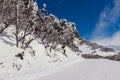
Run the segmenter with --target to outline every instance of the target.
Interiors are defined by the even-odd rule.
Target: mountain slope
[[[0,56],[0,80],[11,80],[27,80],[29,76],[31,78],[28,80],[31,80],[36,79],[36,75],[41,74],[39,75],[43,75],[44,71],[46,71],[56,67],[75,60],[84,60],[84,58],[96,58],[96,54],[100,58],[108,59],[120,61],[120,57],[118,53],[113,50],[115,49],[105,47],[100,45],[95,44],[97,43],[92,43],[82,38],[81,37],[76,28],[76,27],[75,23],[71,22],[69,22],[65,19],[59,19],[55,16],[52,14],[46,15],[47,12],[45,4],[43,8],[39,10],[38,9],[37,3],[32,1],[33,0],[4,0],[6,1],[1,1],[2,5],[0,5]],[[82,54],[86,56],[83,58]],[[3,7],[6,6],[8,7]],[[111,58],[112,55],[112,59]]]
[[[13,25],[9,26],[2,34],[0,34],[0,53],[1,57],[0,55],[0,80],[4,80],[8,80],[9,77],[9,80],[18,80],[22,79],[27,80],[26,76],[32,76],[30,80],[36,79],[38,77],[34,75],[37,74],[41,74],[42,76],[42,72],[43,72],[50,69],[58,66],[75,60],[80,60],[78,59],[85,60],[80,56],[83,54],[98,54],[102,56],[106,56],[116,54],[118,53],[112,52],[104,52],[98,49],[91,49],[91,46],[88,45],[84,43],[83,45],[78,44],[77,40],[74,41],[80,50],[82,52],[75,52],[71,49],[68,47],[65,48],[66,52],[67,53],[63,54],[64,50],[61,47],[61,45],[56,46],[56,48],[50,51],[50,47],[45,48],[45,45],[40,41],[35,40],[31,43],[29,48],[25,50],[23,49],[16,48],[15,42],[14,31],[15,31]],[[23,54],[22,59],[21,56],[19,54]],[[7,75],[7,79],[6,78]],[[29,74],[30,73],[32,74]]]
[[[76,52],[71,51],[70,48],[66,47],[66,53],[68,56],[67,58],[64,54],[63,56],[63,51],[60,46],[62,45],[60,45],[54,50],[53,50],[50,52],[49,48],[45,48],[44,44],[41,43],[41,42],[34,40],[30,45],[31,47],[25,50],[17,48],[16,47],[15,42],[14,31],[15,31],[13,26],[10,26],[9,28],[5,30],[1,35],[0,33],[0,45],[1,43],[0,47],[1,51],[0,49],[0,71],[1,77],[0,75],[0,80],[9,80],[4,77],[7,76],[7,78],[12,77],[19,77],[17,76],[21,74],[25,74],[25,75],[29,72],[34,72],[38,71],[39,72],[47,70],[51,68],[67,62],[80,58],[80,56],[78,56],[77,57]],[[18,54],[22,54],[23,52],[23,59],[19,56],[18,55]]]

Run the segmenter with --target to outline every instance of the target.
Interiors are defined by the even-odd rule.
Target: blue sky
[[[107,37],[112,37],[116,32],[120,31],[120,10],[117,9],[120,9],[120,0],[37,0],[39,7],[40,8],[41,8],[43,3],[46,3],[47,5],[47,9],[49,13],[53,13],[55,15],[59,18],[65,18],[69,21],[71,22],[75,22],[77,26],[78,31],[80,32],[81,36],[87,39],[96,38],[98,38],[98,35],[100,38]]]

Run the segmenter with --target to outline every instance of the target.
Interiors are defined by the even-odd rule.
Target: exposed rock
[[[83,58],[90,59],[107,59],[115,61],[120,61],[120,54],[118,54],[107,56],[101,56],[97,54],[83,54],[81,55]]]
[[[98,59],[103,58],[103,57],[97,54],[92,55],[94,54],[83,54],[81,55],[83,58],[90,59]]]
[[[108,52],[115,52],[114,49],[110,48],[101,47],[101,51]]]
[[[21,59],[22,60],[23,60],[24,52],[20,53],[19,53],[16,55],[15,56]]]

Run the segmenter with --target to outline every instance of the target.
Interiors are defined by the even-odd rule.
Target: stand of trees
[[[47,46],[49,46],[49,43],[53,43],[52,44],[51,48],[55,48],[58,44],[62,44],[63,45],[62,48],[66,48],[64,47],[66,46],[70,47],[73,51],[79,51],[78,47],[74,44],[74,39],[76,38],[80,38],[78,31],[76,29],[75,24],[71,22],[67,22],[67,20],[63,19],[60,20],[52,14],[47,15],[46,4],[44,4],[42,9],[38,10],[38,8],[37,3],[32,0],[0,0],[0,33],[1,33],[10,25],[15,25],[16,33],[15,31],[16,43],[16,47],[19,47],[24,49],[28,48],[29,44],[35,39],[39,39]]]
[[[5,29],[10,25],[15,25],[16,27],[15,26],[16,32],[15,31],[16,42],[16,46],[19,47],[23,48],[24,49],[28,47],[28,46],[34,39],[31,37],[30,36],[34,31],[35,21],[38,9],[36,2],[34,2],[31,0],[0,0],[0,32],[1,34],[4,30]]]

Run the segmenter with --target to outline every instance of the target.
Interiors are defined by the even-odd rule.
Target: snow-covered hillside
[[[22,78],[23,73],[25,75],[29,74],[27,73],[39,72],[44,71],[52,68],[59,65],[70,61],[75,60],[80,58],[81,57],[77,55],[77,52],[73,52],[73,51],[69,49],[71,48],[66,47],[66,53],[68,57],[66,57],[63,53],[63,51],[60,46],[62,45],[57,46],[55,50],[53,50],[50,52],[49,48],[45,48],[45,46],[40,42],[36,40],[33,41],[30,46],[32,46],[26,50],[21,49],[17,48],[16,47],[15,42],[14,31],[15,31],[13,26],[10,26],[9,28],[5,30],[1,35],[0,33],[0,80],[4,80],[8,80],[9,77],[13,77],[14,78],[19,76],[20,74]],[[23,52],[23,60],[22,60],[19,55],[18,57],[17,55],[21,53],[22,54]],[[9,79],[12,80],[14,79]],[[7,79],[6,78],[7,75]]]
[[[106,71],[112,69],[114,68],[111,68],[114,64],[119,66],[118,62],[113,62],[105,60],[96,60],[98,61],[92,60],[87,60],[84,58],[95,59],[107,59],[116,61],[120,61],[120,54],[117,53],[114,49],[105,47],[104,46],[93,43],[82,38],[76,28],[76,27],[75,23],[71,22],[69,22],[65,19],[59,19],[55,16],[52,14],[46,15],[47,12],[45,3],[43,8],[39,10],[38,9],[37,3],[32,0],[6,0],[0,3],[4,3],[0,6],[0,58],[0,80],[59,80],[63,73],[67,73],[64,75],[63,80],[72,80],[76,77],[77,80],[83,79],[87,80],[87,77],[91,79],[95,80],[98,78],[94,78],[91,74],[91,72],[95,74],[96,77],[97,75],[96,70],[99,69],[101,70],[102,68],[105,70],[105,74],[110,73]],[[73,73],[71,72],[78,71],[77,74],[74,74],[75,76],[72,77]],[[107,69],[106,69],[107,63],[111,67]],[[98,71],[98,75],[103,72]],[[104,78],[102,74],[100,79]],[[108,76],[105,80],[109,80]],[[83,77],[78,77],[78,74]],[[68,72],[63,72],[67,70],[68,70]],[[91,71],[88,74],[87,71]],[[97,68],[92,68],[95,66]],[[81,70],[83,72],[78,72]],[[105,66],[105,68],[103,67],[101,66]],[[119,68],[114,67],[117,69]],[[93,65],[91,64],[94,63]],[[101,63],[100,65],[98,64]],[[89,67],[88,69],[86,68]]]
[[[76,44],[79,43],[78,40],[75,40],[74,43],[78,46],[81,51],[82,52],[75,52],[73,51],[68,47],[65,48],[66,52],[66,57],[63,53],[63,48],[62,50],[61,45],[58,45],[54,50],[53,48],[51,52],[50,49],[50,47],[45,48],[45,45],[40,41],[35,40],[31,43],[29,48],[25,50],[17,48],[16,49],[14,33],[15,32],[14,27],[13,25],[9,26],[2,34],[0,34],[0,69],[0,80],[35,80],[40,77],[37,76],[43,76],[47,74],[51,74],[52,71],[49,72],[49,70],[53,69],[53,71],[55,67],[59,67],[61,65],[66,64],[70,62],[70,63],[76,61],[84,60],[81,56],[81,54],[98,54],[102,56],[106,56],[116,54],[118,53],[112,52],[104,52],[99,50],[99,48],[94,50],[90,48],[92,47],[86,44],[80,45]],[[23,54],[22,58],[18,55],[20,54]],[[68,76],[70,75],[65,75]],[[81,61],[83,62],[85,61]],[[52,80],[51,78],[50,80]]]
[[[0,45],[1,43],[0,47],[1,51],[0,49],[1,57],[0,55],[1,59],[3,57],[5,57],[4,60],[5,61],[5,58],[8,58],[12,57],[17,59],[20,60],[19,58],[15,57],[15,55],[17,55],[19,53],[25,52],[23,57],[24,57],[23,61],[26,59],[30,59],[30,56],[33,60],[30,60],[31,61],[35,62],[33,61],[35,59],[39,58],[38,59],[43,62],[40,62],[41,63],[48,62],[48,60],[51,62],[61,62],[61,61],[63,57],[63,61],[65,59],[69,59],[61,53],[63,53],[63,50],[61,49],[61,45],[57,46],[55,50],[50,52],[47,51],[50,51],[48,46],[48,48],[45,48],[44,44],[40,41],[35,40],[31,43],[29,48],[25,50],[23,49],[16,48],[15,41],[14,33],[14,29],[13,26],[11,26],[5,30],[1,35],[0,33]],[[76,53],[71,50],[67,47],[66,46],[67,52],[66,50],[67,55],[69,53],[68,57],[75,57],[76,59],[76,55],[77,51]],[[49,59],[47,58],[52,57]],[[37,61],[39,62],[39,60],[36,60]],[[61,58],[60,60],[58,59]],[[45,60],[42,60],[43,59]]]

